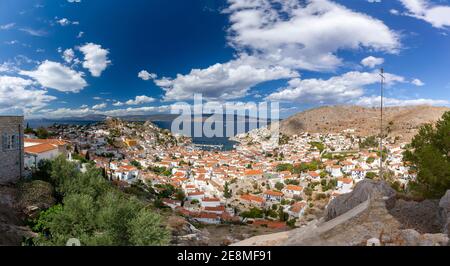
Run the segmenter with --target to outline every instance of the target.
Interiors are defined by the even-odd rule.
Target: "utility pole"
[[[383,127],[383,99],[384,81],[385,79],[384,74],[384,70],[382,67],[380,70],[381,84],[380,91],[381,89],[380,110],[380,159],[379,174],[381,181],[383,178],[383,136],[384,132]]]

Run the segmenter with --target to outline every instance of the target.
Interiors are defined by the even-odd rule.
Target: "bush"
[[[276,189],[281,191],[284,187],[284,184],[280,182],[277,182],[275,185],[275,187]]]
[[[78,238],[83,245],[160,245],[168,243],[168,231],[162,226],[158,215],[146,209],[143,202],[134,197],[121,192],[114,187],[102,177],[101,171],[90,166],[85,173],[80,173],[75,164],[67,161],[62,157],[58,157],[52,163],[50,180],[55,184],[56,189],[63,197],[62,202],[39,214],[38,218],[33,221],[33,230],[39,234],[32,241],[34,245],[55,245],[60,246],[65,245],[69,238]]]
[[[240,216],[244,217],[245,218],[263,218],[264,214],[262,210],[258,208],[254,207],[249,210],[241,213]]]
[[[412,163],[417,170],[417,180],[410,183],[411,190],[415,193],[426,198],[441,198],[450,187],[450,126],[450,112],[445,112],[434,128],[431,124],[424,125],[420,128],[419,132],[413,139],[408,150],[404,152],[404,159]]]

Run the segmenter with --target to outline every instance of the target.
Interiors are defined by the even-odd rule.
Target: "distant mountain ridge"
[[[294,135],[301,132],[322,133],[338,133],[348,129],[354,129],[357,135],[364,136],[375,135],[379,133],[380,125],[380,108],[369,108],[357,106],[327,106],[312,109],[298,113],[280,122],[280,131],[287,135]],[[424,106],[388,107],[384,109],[384,125],[385,131],[390,136],[397,136],[404,140],[410,140],[417,132],[421,125],[428,123],[433,123],[440,119],[444,112],[450,111],[450,108],[430,106],[422,105]]]
[[[111,117],[117,118],[128,121],[171,121],[180,116],[179,114],[153,114],[149,115],[138,115],[116,116]],[[56,118],[48,119],[50,118],[34,119],[25,119],[28,121],[40,121],[53,122],[51,121],[60,122],[83,121],[98,122],[106,120],[109,116],[98,114],[90,115],[76,117],[66,117]],[[203,114],[202,118],[205,119],[209,118],[213,114]],[[246,120],[256,119],[256,118],[245,116]],[[234,118],[241,117],[243,116],[233,115]],[[226,115],[223,115],[224,120],[226,117]]]

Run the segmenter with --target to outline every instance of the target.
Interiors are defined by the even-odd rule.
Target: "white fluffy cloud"
[[[36,70],[30,71],[20,71],[18,74],[28,76],[36,80],[44,87],[53,89],[64,92],[78,92],[85,88],[89,84],[84,80],[82,72],[78,72],[59,63],[51,61],[46,60],[40,64]]]
[[[384,63],[384,59],[383,58],[379,58],[371,56],[364,58],[361,62],[362,65],[368,67],[373,68]]]
[[[425,83],[421,81],[422,80],[415,78],[417,79],[413,79],[411,83],[414,85],[419,86],[424,86],[425,84]]]
[[[280,66],[264,67],[258,68],[249,63],[244,62],[241,58],[222,64],[216,64],[204,69],[193,69],[189,74],[185,75],[178,74],[176,78],[164,78],[155,80],[156,84],[165,90],[165,100],[182,100],[191,99],[194,93],[202,93],[204,98],[213,99],[232,99],[245,96],[250,88],[262,82],[284,78],[289,78],[299,76],[296,72]]]
[[[57,19],[56,22],[57,23],[61,26],[76,25],[80,24],[79,23],[78,21],[70,21],[69,19],[65,18],[60,18],[62,19]]]
[[[46,90],[32,88],[35,82],[31,80],[18,77],[4,76],[0,76],[0,113],[3,113],[20,110],[21,113],[27,114],[32,111],[37,110],[47,105],[51,101],[55,100],[56,97],[48,95]]]
[[[429,105],[446,106],[450,104],[448,100],[439,100],[419,98],[420,99],[405,99],[387,98],[383,98],[383,102],[385,106],[401,106],[424,105]],[[375,107],[380,106],[380,96],[372,96],[368,97],[362,97],[358,99],[353,102],[354,104],[359,105],[370,107]]]
[[[103,109],[107,107],[107,104],[106,103],[103,103],[99,104],[92,106],[93,111],[94,110],[98,110]]]
[[[346,73],[340,76],[336,76],[326,80],[320,79],[303,79],[298,78],[290,80],[287,87],[273,93],[266,98],[270,100],[303,103],[307,102],[312,103],[345,103],[360,97],[364,95],[364,86],[378,83],[380,80],[379,74],[375,72],[370,73],[366,72],[357,72],[356,71]],[[387,84],[390,85],[399,82],[406,82],[403,77],[387,73],[385,75]]]
[[[230,6],[227,10],[230,14],[231,26],[229,30],[230,34],[229,39],[232,45],[240,51],[249,50],[260,58],[269,62],[297,69],[320,70],[328,70],[336,68],[343,61],[335,54],[340,50],[366,48],[393,53],[397,52],[400,46],[398,35],[392,31],[381,21],[364,14],[353,11],[341,5],[325,0],[308,1],[304,4],[294,0],[289,1],[251,0],[244,1],[238,0],[229,0]],[[273,5],[281,6],[278,10]]]
[[[427,0],[400,0],[404,6],[409,12],[408,15],[425,21],[429,23],[434,27],[439,28],[450,27],[450,6],[442,5],[438,5],[432,4]]]
[[[229,7],[223,11],[229,15],[230,25],[228,31],[228,42],[236,51],[236,58],[228,62],[215,64],[205,69],[193,69],[187,74],[179,74],[174,78],[166,77],[154,80],[156,85],[160,86],[165,92],[165,100],[182,100],[191,98],[193,93],[203,93],[205,98],[223,100],[243,97],[247,94],[250,88],[262,82],[299,76],[297,71],[302,69],[320,71],[334,70],[343,63],[336,53],[342,50],[354,50],[363,48],[390,53],[398,52],[400,44],[398,35],[387,27],[383,22],[362,13],[355,12],[343,6],[327,0],[312,0],[303,2],[295,0],[228,0]]]
[[[141,79],[146,81],[152,79],[156,79],[157,77],[158,76],[154,73],[149,73],[148,71],[144,70],[143,70],[138,73],[138,77],[141,78]]]
[[[135,99],[131,100],[129,100],[125,103],[128,105],[138,105],[148,103],[154,102],[155,100],[155,98],[150,97],[143,95],[141,96],[136,96]]]
[[[96,77],[100,77],[102,73],[111,63],[111,62],[108,58],[109,51],[107,49],[103,49],[100,45],[92,43],[88,43],[78,48],[84,55],[83,67],[89,70],[92,76]]]
[[[75,54],[73,49],[66,49],[63,53],[63,58],[67,63],[71,63],[75,58]]]

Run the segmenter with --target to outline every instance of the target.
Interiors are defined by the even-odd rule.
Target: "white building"
[[[66,143],[62,141],[58,140],[54,140],[48,139],[50,140],[32,139],[24,139],[24,149],[25,155],[24,162],[25,168],[31,169],[37,167],[41,160],[50,160],[55,158],[63,153],[63,147],[65,147]]]

